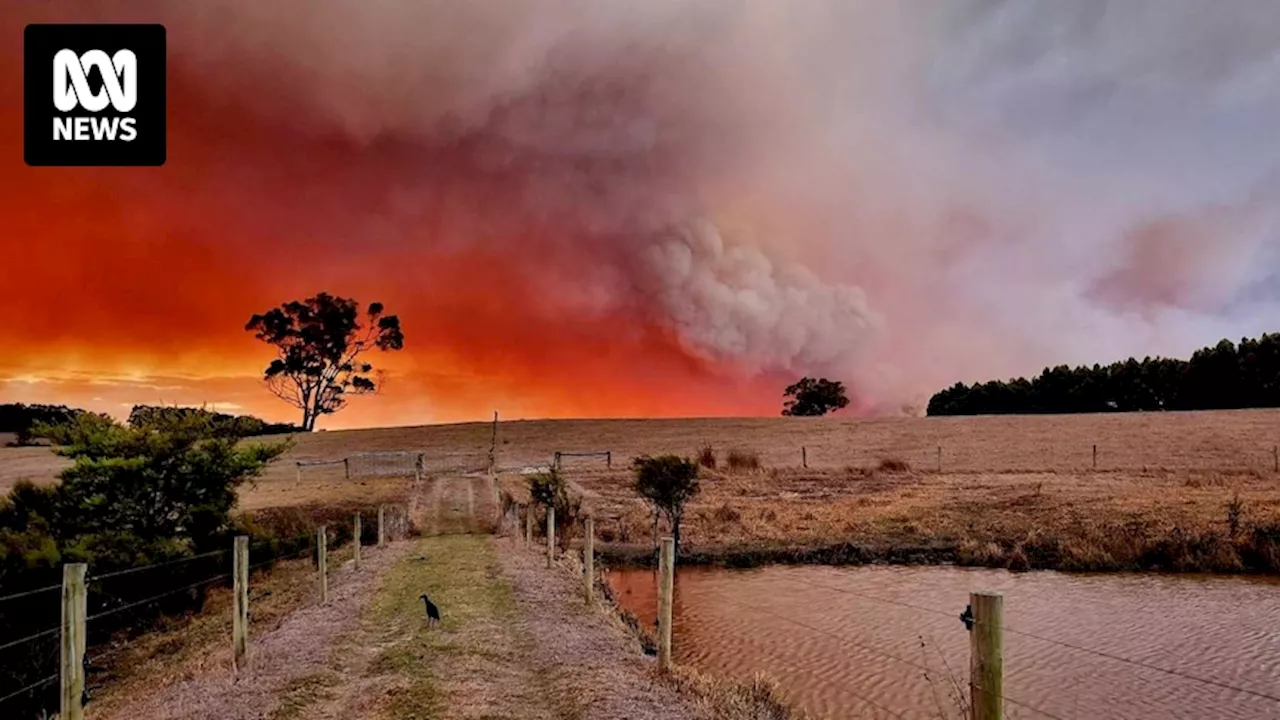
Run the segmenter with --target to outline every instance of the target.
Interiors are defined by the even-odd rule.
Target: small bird
[[[435,604],[430,600],[426,594],[420,596],[425,604],[428,623],[433,623],[441,621],[439,610]]]

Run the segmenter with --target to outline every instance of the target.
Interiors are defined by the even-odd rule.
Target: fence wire
[[[28,685],[16,691],[0,697],[0,705],[8,700],[26,693],[60,679],[60,674],[54,674],[49,676]]]
[[[1010,634],[1026,637],[1080,652],[1145,669],[1279,703],[1280,696],[1182,672],[1134,659],[1021,630],[1005,625],[1002,630]],[[900,607],[937,616],[958,619],[960,614],[868,594],[844,588],[788,577],[786,581],[848,595],[871,601]],[[877,653],[906,664],[919,665],[876,649],[853,642],[830,633],[824,633],[836,639]],[[727,601],[757,610],[791,623],[815,629],[800,622],[721,595]],[[1007,701],[1050,717],[1057,717],[1048,712],[1015,699],[1004,696]]]
[[[212,551],[192,556],[171,559],[101,574],[90,574],[87,578],[87,582],[99,581],[156,569],[222,555],[230,553],[231,549]]]
[[[718,598],[731,604],[750,609],[775,619],[804,628],[833,639],[842,644],[863,649],[885,658],[920,670],[927,674],[934,671],[928,665],[904,658],[876,647],[855,641],[843,636],[774,612],[760,606],[746,603],[718,592],[709,592]],[[1053,720],[1064,720],[1063,718],[1028,703],[1000,694],[1001,699],[1010,703],[1038,713]],[[901,714],[881,706],[866,698],[849,691],[850,693],[883,710],[898,717],[905,717]],[[881,600],[893,604],[919,609],[911,605]]]
[[[8,601],[30,596],[49,591],[61,589],[62,584],[54,584],[48,586],[14,593],[3,596],[0,596],[0,602]]]
[[[9,641],[0,645],[0,651],[26,643],[36,639],[54,634],[60,632],[62,626],[56,626],[15,640]]]

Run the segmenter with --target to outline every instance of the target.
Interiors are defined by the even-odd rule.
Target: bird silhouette
[[[420,596],[425,604],[428,623],[432,623],[439,622],[441,619],[438,607],[430,600],[426,594]]]

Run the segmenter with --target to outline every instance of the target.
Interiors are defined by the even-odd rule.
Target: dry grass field
[[[548,464],[556,451],[611,450],[615,464],[610,472],[599,458],[565,459],[565,471],[601,517],[600,530],[612,540],[643,549],[651,541],[647,513],[629,489],[628,459],[639,454],[675,453],[690,456],[710,445],[722,466],[703,481],[703,493],[689,510],[685,536],[690,554],[729,555],[749,549],[780,554],[798,548],[875,557],[942,559],[997,565],[1091,569],[1145,568],[1231,570],[1280,568],[1270,555],[1280,523],[1280,479],[1273,452],[1280,439],[1280,410],[1218,412],[944,418],[845,419],[771,418],[739,419],[512,421],[498,425],[498,464],[505,469]],[[335,460],[362,452],[403,451],[424,453],[428,464],[462,453],[475,460],[489,451],[490,423],[465,424],[316,433],[295,438],[293,448],[256,482],[242,489],[242,507],[252,510],[283,506],[400,500],[408,493],[409,478],[345,478],[342,465],[305,467],[297,474],[296,461]],[[45,448],[0,448],[0,490],[21,478],[50,482],[64,462]],[[760,469],[727,470],[722,465],[731,451],[758,458]],[[522,482],[518,474],[505,474],[504,483],[513,489]],[[801,467],[804,446],[809,468]]]

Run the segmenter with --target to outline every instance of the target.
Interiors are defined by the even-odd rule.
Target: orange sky
[[[62,0],[7,3],[0,13],[0,402],[60,402],[123,414],[134,403],[204,404],[288,421],[296,415],[257,382],[272,353],[241,329],[252,314],[322,290],[384,305],[403,320],[406,350],[372,360],[390,374],[385,390],[320,423],[325,427],[522,417],[777,414],[783,386],[806,374],[844,380],[854,398],[848,413],[916,413],[941,386],[1038,372],[1044,365],[1105,363],[1133,355],[1186,356],[1197,347],[1272,330],[1280,309],[1280,146],[1270,137],[1279,120],[1274,23],[1227,11],[1206,19],[1194,0],[1151,14],[1121,3],[1102,15],[1077,3],[1049,3],[1030,12],[982,3],[890,3],[877,0],[612,2],[401,0]],[[168,30],[168,162],[163,168],[29,169],[22,162],[22,27],[30,22],[162,22]],[[1278,17],[1273,2],[1241,0],[1266,17]]]
[[[495,409],[510,417],[776,413],[778,382],[745,379],[694,357],[652,318],[616,307],[585,313],[575,303],[578,268],[542,241],[551,226],[532,227],[523,239],[519,223],[499,223],[500,238],[470,237],[439,227],[430,207],[412,207],[413,220],[388,219],[388,196],[417,181],[405,155],[416,152],[431,169],[433,193],[476,193],[478,213],[500,208],[465,155],[450,146],[429,148],[399,142],[365,145],[322,133],[301,134],[240,104],[242,88],[213,90],[170,52],[168,164],[161,168],[26,168],[21,161],[21,43],[4,42],[0,54],[0,121],[0,294],[0,401],[65,403],[119,414],[135,403],[200,404],[292,421],[295,411],[266,392],[257,377],[273,353],[242,330],[250,314],[322,290],[384,304],[401,317],[407,340],[404,352],[370,358],[390,375],[381,396],[356,399],[347,410],[320,423],[328,427],[482,419]],[[9,18],[0,28],[6,38],[20,37],[21,19]],[[170,44],[183,38],[181,28],[170,27]],[[455,184],[447,165],[459,155]],[[490,183],[497,189],[508,180],[497,174]]]

